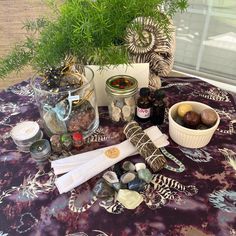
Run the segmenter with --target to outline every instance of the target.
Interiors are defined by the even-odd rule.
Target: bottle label
[[[145,119],[150,117],[151,112],[151,108],[141,108],[137,107],[137,116],[140,118]]]

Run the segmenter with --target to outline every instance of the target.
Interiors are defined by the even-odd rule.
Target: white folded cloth
[[[56,179],[55,183],[60,193],[68,192],[69,191],[76,187],[115,164],[127,157],[136,154],[136,148],[127,140],[119,144],[107,147],[84,153],[75,155],[70,157],[54,161],[51,164],[54,170],[55,174],[60,174],[69,171],[68,173]],[[161,133],[157,126],[153,126],[145,130],[146,133],[155,144],[159,148],[168,145],[167,136]],[[110,158],[106,155],[106,151],[113,148],[119,151],[119,154],[114,158]]]
[[[91,161],[99,155],[101,150],[103,150],[107,148],[102,148],[100,149],[99,149],[87,152],[81,154],[73,155],[69,157],[57,160],[51,162],[51,166],[54,170],[54,173],[57,175],[62,174],[68,172],[73,169],[80,165],[82,165],[88,162],[89,161]],[[166,146],[170,143],[167,141],[168,137],[164,134],[162,134],[160,130],[155,126],[153,126],[149,128],[145,130],[144,130],[150,138],[158,148],[165,146]],[[135,152],[130,155],[134,155],[137,153],[135,149]],[[134,147],[131,143],[130,147]]]
[[[73,169],[74,169],[78,166],[85,164],[90,161],[91,161],[95,158],[101,153],[101,151],[105,149],[106,148],[102,148],[100,149],[99,149],[83,153],[75,155],[73,155],[69,157],[57,160],[51,162],[51,166],[54,170],[55,175],[63,174],[64,173],[68,172]]]

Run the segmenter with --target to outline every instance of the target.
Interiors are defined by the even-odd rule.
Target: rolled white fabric
[[[74,169],[78,166],[85,164],[90,161],[91,161],[97,157],[104,148],[100,148],[102,149],[99,149],[83,153],[75,155],[65,158],[54,161],[51,162],[51,166],[54,170],[55,175],[57,175],[65,173],[70,171]]]
[[[56,179],[55,183],[60,193],[67,192],[78,186],[106,169],[122,160],[127,157],[136,153],[136,148],[127,140],[119,144],[115,145],[76,155],[66,158],[55,161],[52,162],[52,166],[56,174],[63,173],[69,171],[68,173]],[[168,145],[167,136],[162,134],[160,130],[155,126],[154,126],[144,130],[153,142],[158,144],[157,147],[162,147]],[[105,152],[110,150],[114,150],[118,152],[117,157],[108,157]]]
[[[128,156],[133,154],[136,150],[134,146],[127,140],[117,145],[107,147],[107,148],[102,150],[98,150],[97,157],[95,158],[91,161],[89,161],[85,164],[79,166],[67,173],[60,177],[56,179],[55,183],[60,193],[68,192],[69,191],[90,179],[91,178],[100,173],[111,166],[122,160]],[[105,154],[107,150],[111,150],[113,147],[115,150],[119,150],[119,155],[115,158],[110,158]]]
[[[101,150],[106,148],[101,148],[92,151],[86,152],[79,154],[74,155],[64,158],[57,160],[51,162],[51,167],[53,167],[68,164],[74,165],[77,164],[81,164],[85,163],[90,160],[96,157],[98,150]]]
[[[103,150],[107,148],[102,148],[100,149],[99,149],[83,153],[75,155],[65,158],[57,160],[51,162],[51,166],[54,170],[54,173],[57,175],[62,174],[68,172],[72,170],[78,166],[85,164],[90,161],[91,161],[95,158],[100,154],[100,150]],[[157,126],[153,126],[144,130],[150,138],[158,148],[166,146],[169,144],[167,136],[161,132]],[[133,155],[137,154],[136,150],[135,149],[135,152],[130,155]]]

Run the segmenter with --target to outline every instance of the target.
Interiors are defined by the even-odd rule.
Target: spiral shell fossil
[[[127,34],[125,38],[126,43],[131,61],[138,63],[149,63],[150,67],[150,71],[157,76],[165,76],[169,73],[173,66],[174,59],[175,43],[175,35],[174,28],[172,23],[170,23],[169,28],[171,34],[169,39],[162,30],[160,26],[150,17],[138,17],[131,23],[127,30]]]

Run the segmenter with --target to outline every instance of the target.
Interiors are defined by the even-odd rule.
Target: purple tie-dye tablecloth
[[[93,203],[91,201],[91,190],[101,175],[97,176],[70,192],[60,195],[54,183],[56,177],[48,165],[43,171],[38,170],[35,163],[28,153],[18,151],[9,134],[13,126],[20,121],[29,120],[39,121],[39,114],[33,98],[33,93],[27,81],[0,92],[0,236],[30,235],[34,236],[43,235],[72,235],[77,236],[96,235],[129,236],[140,235],[200,235],[236,235],[236,172],[230,164],[230,160],[236,159],[236,96],[195,78],[162,78],[162,84],[168,98],[168,107],[179,101],[190,100],[202,102],[211,106],[216,109],[220,116],[221,120],[219,127],[208,145],[201,149],[189,149],[178,146],[169,137],[170,145],[166,147],[167,152],[173,155],[185,165],[185,172],[175,172],[164,169],[158,173],[152,183],[143,196],[144,200],[142,204],[134,210],[129,210],[120,205],[98,200]],[[91,143],[81,150],[82,152],[121,142],[124,138],[121,125],[112,123],[109,119],[107,109],[100,107],[100,127],[91,139]],[[168,135],[168,121],[165,117],[165,123],[158,128]],[[142,158],[138,155],[128,158],[135,162]],[[82,213],[78,212],[83,208],[88,209]]]

